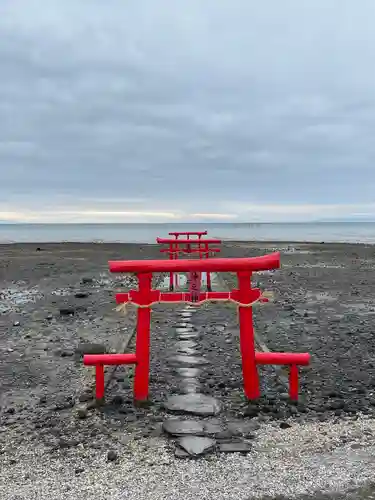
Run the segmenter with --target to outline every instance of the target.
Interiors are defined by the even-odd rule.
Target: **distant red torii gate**
[[[192,240],[188,238],[184,239],[161,238],[157,237],[157,243],[163,245],[167,245],[170,247],[159,250],[163,253],[168,253],[170,261],[178,259],[180,253],[185,254],[191,254],[198,253],[200,259],[204,258],[208,259],[211,254],[220,252],[220,248],[215,247],[213,248],[209,246],[212,244],[221,245],[221,239],[201,239],[201,235],[207,234],[207,231],[199,233],[172,233],[175,234],[199,234],[199,239]],[[169,288],[172,292],[174,288],[174,274],[172,270],[169,275]],[[211,292],[211,274],[208,270],[207,275],[207,290]],[[198,246],[198,248],[192,248],[192,246]],[[200,282],[200,276],[199,278],[199,284]]]
[[[168,234],[171,236],[175,236],[176,240],[177,238],[178,240],[179,236],[186,236],[188,240],[190,237],[191,236],[196,236],[199,238],[208,234],[207,230],[203,231],[192,231],[180,232],[182,231],[174,232],[169,232]]]

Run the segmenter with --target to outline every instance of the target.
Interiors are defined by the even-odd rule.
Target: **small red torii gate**
[[[194,241],[201,240],[202,236],[206,236],[208,234],[207,230],[203,231],[186,231],[184,232],[180,231],[172,232],[168,232],[169,236],[175,236],[175,242],[178,241],[182,243],[182,240],[178,240],[180,236],[186,236],[185,240],[186,239],[188,240],[187,245],[187,250],[190,250],[190,241]],[[191,240],[190,236],[195,236],[198,238],[196,239]],[[178,245],[177,243],[177,247],[178,249]],[[191,252],[186,252],[189,253]]]
[[[186,236],[187,241],[187,245],[186,249],[191,250],[190,241],[197,241],[201,240],[202,236],[206,236],[208,234],[207,230],[203,231],[186,231],[184,232],[180,231],[172,232],[167,233],[171,236],[175,236],[175,243],[177,239],[179,243],[183,243],[182,240],[179,240],[180,235],[181,236]],[[195,236],[198,238],[196,239],[191,240],[190,236]],[[192,253],[189,251],[185,253]],[[178,249],[178,245],[177,243],[177,247]]]
[[[190,240],[190,236],[196,236],[200,239],[202,236],[206,236],[208,234],[207,230],[203,231],[189,231],[183,232],[179,231],[175,232],[169,232],[168,235],[173,236],[177,239],[180,237],[178,236],[186,236],[188,240],[189,238]]]
[[[134,401],[144,401],[148,399],[149,393],[150,334],[151,306],[159,303],[187,303],[197,306],[207,301],[231,301],[238,304],[239,312],[240,342],[244,391],[246,397],[252,400],[260,398],[259,374],[256,365],[274,364],[290,366],[289,379],[289,395],[292,400],[298,400],[298,365],[309,365],[310,355],[306,353],[287,353],[255,352],[252,306],[263,298],[260,289],[251,287],[251,277],[253,272],[280,268],[280,254],[276,252],[265,256],[249,258],[223,258],[208,260],[195,260],[163,261],[159,260],[125,261],[109,261],[109,268],[111,273],[136,273],[138,280],[138,289],[116,295],[116,303],[131,303],[137,306],[136,349],[135,354],[104,354],[84,356],[84,365],[96,367],[96,396],[98,400],[104,399],[104,365],[135,364],[134,391]],[[238,280],[238,288],[227,292],[199,292],[197,301],[193,300],[192,293],[173,292],[163,292],[152,289],[152,274],[156,272],[167,272],[172,270],[183,272],[197,271],[224,272],[236,272]]]
[[[192,233],[195,234],[199,234],[199,239],[190,240],[189,238],[185,239],[181,239],[161,238],[157,237],[156,242],[160,244],[169,246],[169,248],[162,248],[160,252],[169,254],[169,259],[174,260],[178,259],[180,253],[185,254],[191,254],[198,253],[200,259],[204,258],[208,259],[211,253],[220,253],[220,248],[215,247],[213,248],[209,246],[212,244],[221,245],[221,239],[201,239],[201,235],[207,234],[207,231],[200,233]],[[173,281],[174,274],[172,270],[169,275],[169,288],[172,292],[174,288],[174,279]],[[207,273],[207,290],[211,292],[211,275],[209,271]],[[191,233],[172,233],[175,234],[193,234]],[[192,248],[195,244],[199,248]],[[185,247],[181,247],[181,245],[185,245]]]

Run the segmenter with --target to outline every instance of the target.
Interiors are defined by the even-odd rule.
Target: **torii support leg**
[[[240,348],[242,360],[242,365],[244,389],[245,396],[249,399],[254,400],[260,397],[259,379],[255,356],[255,347],[253,323],[253,314],[252,307],[239,307]],[[238,272],[238,287],[240,294],[243,298],[243,302],[246,303],[246,296],[248,296],[251,290],[251,272]]]
[[[172,291],[174,290],[174,275],[173,271],[171,271],[169,277],[169,290]],[[174,250],[174,244],[172,243],[170,243],[170,251],[169,256],[170,260],[174,260],[172,259],[177,258],[177,254],[176,253],[176,257],[173,252]],[[178,249],[178,244],[176,244],[176,249]]]
[[[212,291],[211,280],[211,274],[208,270],[206,273],[206,275],[207,291],[210,292]],[[206,253],[205,255],[206,259],[209,259],[209,246],[210,245],[206,244],[204,249]]]
[[[151,311],[151,307],[138,307],[137,314],[136,339],[136,354],[137,364],[135,368],[134,387],[134,397],[135,401],[147,401],[149,393],[149,375],[150,353],[150,333]],[[152,273],[148,274],[138,274],[139,288],[140,295],[146,302],[146,304],[151,291]]]

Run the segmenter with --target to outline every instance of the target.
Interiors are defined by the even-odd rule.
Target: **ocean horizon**
[[[155,243],[156,237],[167,237],[169,232],[182,230],[189,231],[198,231],[207,230],[209,235],[224,240],[254,241],[317,242],[364,243],[375,244],[375,221],[341,222],[284,222],[274,223],[270,222],[254,223],[84,223],[48,223],[44,224],[36,223],[0,223],[0,243],[4,244],[19,243],[95,242],[112,243]]]

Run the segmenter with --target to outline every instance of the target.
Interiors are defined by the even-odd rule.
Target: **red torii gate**
[[[191,250],[190,249],[190,245],[189,245],[191,235],[192,236],[197,236],[198,240],[202,240],[201,239],[202,236],[206,236],[208,234],[207,230],[203,231],[192,231],[180,232],[182,231],[176,232],[169,232],[168,234],[171,236],[175,236],[175,240],[178,240],[180,236],[186,236],[186,239],[189,240],[188,244],[187,245],[187,249]],[[197,240],[193,240],[191,241],[195,241]],[[178,241],[182,242],[181,240]]]
[[[180,238],[178,237],[181,236],[187,236],[187,240],[188,238],[189,240],[190,236],[196,236],[199,238],[208,234],[207,230],[203,231],[193,231],[179,232],[169,232],[168,234],[171,236],[175,236],[176,239]]]
[[[194,305],[199,305],[206,301],[232,301],[239,305],[240,346],[245,397],[249,399],[256,399],[260,397],[259,377],[257,368],[258,364],[290,365],[289,388],[290,399],[298,400],[298,365],[308,365],[310,361],[309,353],[283,353],[255,352],[252,306],[262,299],[261,290],[251,287],[251,277],[253,272],[280,268],[280,254],[276,252],[265,256],[249,258],[224,258],[208,260],[190,260],[168,261],[154,260],[132,261],[109,261],[110,273],[136,273],[138,280],[138,289],[116,295],[117,304],[131,303],[138,307],[137,316],[136,354],[105,354],[84,356],[84,365],[96,366],[96,396],[99,400],[104,398],[104,365],[135,364],[134,391],[134,401],[144,401],[148,399],[149,389],[150,335],[151,306],[158,303],[188,303]],[[226,272],[236,272],[238,280],[238,288],[228,292],[199,292],[198,301],[193,301],[191,293],[163,292],[152,289],[152,272],[167,272],[172,270],[183,272],[197,271]]]
[[[169,245],[169,248],[161,249],[160,252],[169,254],[169,259],[174,260],[178,259],[179,253],[188,254],[198,253],[201,260],[205,256],[207,260],[211,253],[219,253],[221,248],[210,248],[209,245],[214,244],[221,245],[221,239],[202,239],[199,235],[199,239],[191,240],[189,238],[185,239],[158,238],[156,240],[158,244],[164,244]],[[174,287],[173,282],[173,278],[174,274],[171,270],[169,277],[169,288],[172,292]],[[211,276],[210,272],[207,272],[207,290],[211,292]],[[192,245],[198,245],[198,248],[192,248]],[[202,235],[205,233],[193,233],[196,234]],[[186,245],[185,248],[179,245]],[[199,282],[200,284],[200,277]]]

